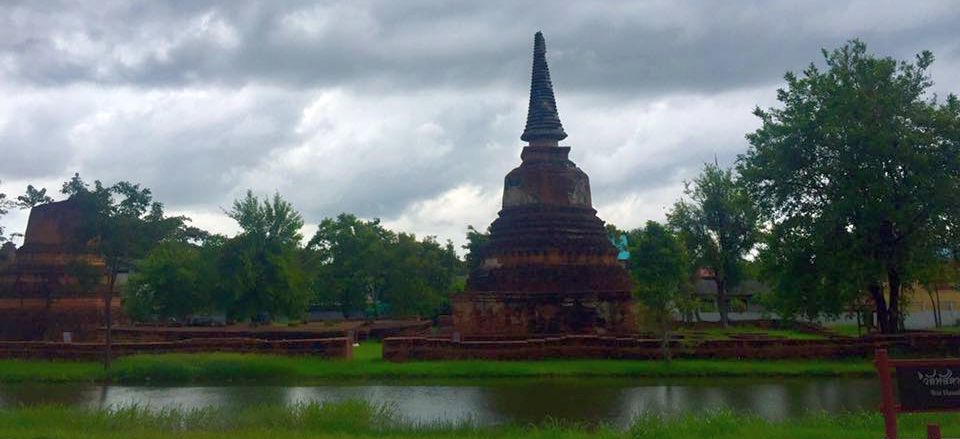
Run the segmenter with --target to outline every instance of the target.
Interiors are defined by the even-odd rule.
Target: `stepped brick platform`
[[[619,337],[588,335],[562,336],[519,339],[507,337],[462,338],[458,341],[450,338],[426,337],[398,337],[384,339],[383,358],[390,361],[451,360],[485,359],[492,360],[597,359],[661,360],[662,356],[661,340],[647,337]],[[811,359],[868,358],[879,348],[895,349],[899,354],[920,357],[960,356],[960,334],[928,332],[913,332],[894,335],[870,335],[859,338],[845,337],[834,337],[822,339],[789,339],[767,336],[722,340],[693,337],[678,337],[671,340],[670,349],[672,358],[701,359],[806,360]]]
[[[75,298],[61,298],[50,301],[38,298],[10,299],[0,299],[0,340],[44,340],[57,341],[62,340],[64,332],[70,332],[74,342],[95,341],[102,339],[102,332],[99,328],[104,325],[104,304],[101,298]],[[119,300],[114,300],[112,304],[114,320],[123,325],[126,320]]]
[[[280,355],[297,355],[344,359],[352,357],[353,340],[345,337],[338,338],[283,340],[268,340],[249,338],[228,338],[194,339],[166,342],[131,342],[113,343],[112,348],[113,356],[118,357],[139,354],[185,353],[229,352]],[[88,360],[99,360],[103,358],[104,346],[99,343],[32,342],[0,342],[0,358]]]
[[[612,337],[589,335],[571,335],[518,340],[477,340],[455,341],[446,338],[404,337],[384,339],[383,356],[389,361],[486,359],[494,360],[590,359],[614,359],[657,360],[662,359],[661,340],[629,337]],[[747,340],[705,340],[701,341],[677,340],[669,342],[672,358],[709,359],[820,359],[858,357],[863,358],[872,354],[878,343],[868,340],[789,340],[771,338]],[[884,347],[889,343],[879,343]]]
[[[119,342],[149,342],[176,341],[194,339],[219,339],[246,338],[266,340],[295,340],[346,337],[350,336],[357,340],[380,339],[387,337],[423,335],[429,333],[431,324],[430,320],[382,320],[369,322],[356,320],[331,323],[320,323],[316,322],[290,326],[271,325],[252,327],[245,324],[206,327],[134,326],[113,327],[113,339]]]

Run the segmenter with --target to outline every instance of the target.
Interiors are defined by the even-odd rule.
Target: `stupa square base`
[[[454,331],[464,337],[479,339],[525,338],[543,336],[574,334],[613,335],[629,335],[637,333],[636,321],[630,293],[625,291],[599,292],[592,291],[579,293],[537,292],[468,292],[454,296],[452,306]]]

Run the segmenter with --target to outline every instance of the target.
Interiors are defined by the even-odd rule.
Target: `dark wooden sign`
[[[892,360],[885,349],[877,349],[875,359],[875,363],[881,384],[882,410],[885,420],[885,439],[897,439],[897,414],[905,412],[944,411],[960,411],[960,359],[954,358],[932,359],[914,359]],[[939,425],[928,425],[928,439],[941,439]],[[893,380],[895,376],[899,397],[899,405],[895,399]]]
[[[960,408],[960,367],[907,367],[899,366],[896,371],[896,380],[899,393],[900,411],[914,411],[955,410]]]

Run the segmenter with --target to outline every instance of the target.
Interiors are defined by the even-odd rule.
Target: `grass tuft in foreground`
[[[0,410],[0,438],[142,438],[146,439],[195,438],[357,438],[376,437],[399,438],[443,438],[466,437],[492,439],[505,438],[608,438],[691,439],[695,438],[736,439],[757,437],[790,439],[817,438],[874,439],[881,436],[883,429],[882,417],[875,413],[857,413],[835,416],[819,414],[792,421],[772,422],[755,417],[719,412],[668,419],[652,416],[639,417],[624,431],[607,426],[550,422],[538,425],[504,425],[495,427],[443,424],[418,425],[398,418],[391,409],[355,401],[300,405],[292,407],[263,406],[237,410],[216,409],[151,411],[139,406],[109,411],[88,410],[59,407],[40,407]],[[960,433],[960,418],[956,415],[903,415],[901,419],[902,436],[920,438],[928,422],[940,423],[946,437]]]

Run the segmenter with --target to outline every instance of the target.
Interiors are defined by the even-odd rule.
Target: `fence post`
[[[889,357],[886,349],[877,349],[875,357],[875,362],[881,384],[882,402],[882,411],[884,416],[885,434],[885,439],[897,439],[897,416],[894,398],[892,380],[889,362]]]
[[[935,424],[928,424],[927,427],[927,439],[942,439],[941,431],[939,425]]]

